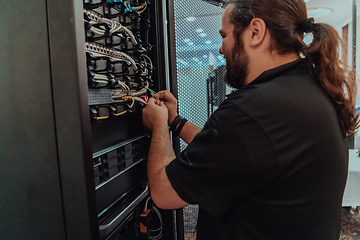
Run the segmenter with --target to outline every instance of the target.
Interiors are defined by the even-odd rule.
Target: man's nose
[[[219,50],[219,52],[222,56],[223,54],[222,45]]]

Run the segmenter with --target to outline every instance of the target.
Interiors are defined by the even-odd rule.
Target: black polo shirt
[[[200,205],[197,235],[199,240],[223,239],[228,240],[236,239],[247,240],[292,240],[339,239],[341,206],[347,174],[348,151],[333,102],[318,82],[312,76],[308,70],[304,58],[266,71],[251,83],[229,96],[207,122],[202,130],[181,154],[166,167],[166,173],[173,187],[181,198],[186,202]]]

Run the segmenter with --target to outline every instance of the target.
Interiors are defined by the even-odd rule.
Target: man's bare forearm
[[[165,172],[165,168],[171,161],[175,159],[175,156],[170,139],[169,132],[167,124],[162,125],[154,127],[152,133],[152,138],[148,158],[148,164],[147,168],[151,194],[154,202],[158,207],[166,209],[171,209],[182,208],[188,204],[181,199],[177,194],[170,183]]]
[[[161,187],[162,179],[161,175],[161,171],[164,171],[165,167],[175,158],[175,153],[174,153],[170,139],[168,127],[166,123],[165,124],[154,126],[152,133],[152,138],[149,151],[148,158],[148,163],[147,168],[150,188],[152,192],[157,192]]]
[[[202,130],[202,129],[193,124],[189,122],[186,122],[184,126],[179,135],[185,142],[189,144],[193,139],[196,135],[198,133]]]

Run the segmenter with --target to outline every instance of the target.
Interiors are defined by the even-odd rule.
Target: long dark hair
[[[342,63],[339,57],[339,48],[341,40],[336,30],[330,25],[323,23],[314,23],[310,22],[308,28],[304,30],[303,23],[308,19],[305,2],[302,0],[231,0],[226,3],[234,4],[229,16],[230,22],[235,25],[234,30],[234,36],[238,41],[243,31],[250,23],[252,19],[256,17],[264,20],[272,38],[270,50],[275,50],[280,54],[295,52],[303,55],[307,61],[308,66],[313,76],[320,81],[323,87],[328,94],[334,100],[343,130],[344,136],[348,137],[354,135],[359,125],[359,116],[355,113],[356,85],[356,72],[348,66]],[[307,45],[303,40],[305,31],[313,33],[313,40],[311,44]]]

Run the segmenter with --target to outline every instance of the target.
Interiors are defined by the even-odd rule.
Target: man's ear
[[[257,18],[253,18],[255,19],[252,19],[249,25],[249,29],[252,35],[251,36],[250,41],[249,43],[251,47],[255,47],[262,43],[265,38],[265,36],[267,28],[266,29],[266,24],[263,19]]]

